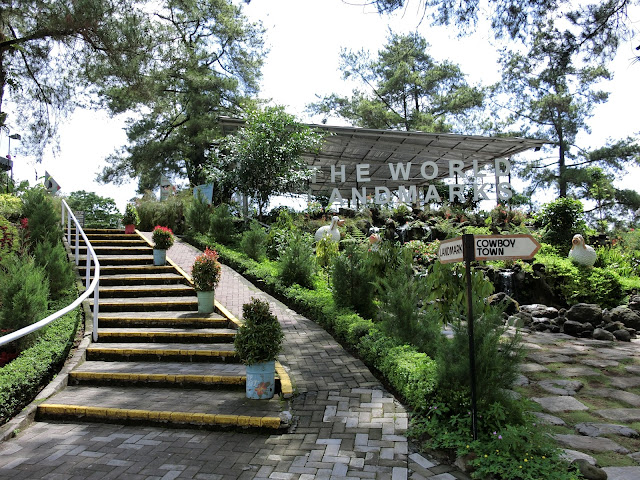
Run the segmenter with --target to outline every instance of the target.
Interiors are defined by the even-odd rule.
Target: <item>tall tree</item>
[[[213,181],[235,185],[238,191],[251,197],[258,205],[260,217],[271,196],[277,194],[284,194],[301,191],[305,182],[312,175],[306,163],[301,157],[303,153],[316,151],[321,147],[324,134],[312,130],[308,127],[297,122],[293,116],[286,113],[283,107],[278,106],[257,110],[253,110],[249,113],[245,124],[233,135],[225,139],[216,167],[219,176]]]
[[[343,50],[340,65],[344,78],[355,78],[363,84],[363,90],[355,89],[350,98],[333,94],[309,106],[310,111],[325,115],[336,114],[362,127],[389,129],[416,130],[431,132],[453,130],[455,122],[483,103],[483,90],[468,85],[459,67],[447,61],[439,63],[427,53],[429,45],[424,38],[417,34],[401,35],[391,33],[386,46],[379,52],[376,59],[371,59],[366,51],[355,52]]]
[[[56,137],[58,121],[72,111],[78,103],[80,94],[89,92],[94,73],[98,67],[104,72],[138,58],[143,58],[150,49],[152,35],[147,16],[141,9],[147,1],[115,0],[3,0],[0,10],[0,126],[5,125],[22,133],[22,147],[40,159],[44,148]]]
[[[203,168],[211,154],[213,141],[220,136],[218,121],[219,116],[238,116],[251,102],[250,98],[257,92],[262,62],[262,27],[249,23],[241,9],[230,0],[165,0],[162,7],[155,15],[156,21],[162,26],[164,41],[157,51],[155,62],[148,70],[129,77],[127,81],[108,82],[102,86],[112,112],[134,111],[138,115],[126,126],[129,144],[108,159],[109,164],[99,176],[99,180],[116,183],[128,177],[139,177],[139,192],[157,187],[161,174],[187,177],[192,185],[203,183],[205,179]]]
[[[557,186],[559,197],[566,197],[571,186],[579,183],[579,171],[586,166],[599,166],[612,171],[623,171],[629,161],[639,161],[640,147],[633,138],[620,140],[590,152],[576,144],[579,133],[589,133],[588,119],[593,115],[595,106],[608,100],[608,93],[599,89],[599,82],[610,78],[610,74],[602,62],[576,47],[570,31],[557,28],[554,21],[550,20],[539,26],[532,45],[526,53],[507,51],[502,54],[503,78],[498,86],[494,98],[500,100],[500,94],[506,94],[509,100],[503,105],[510,114],[506,119],[506,124],[518,126],[520,134],[548,139],[557,150],[556,155],[529,163],[522,171],[523,176],[532,182],[529,188],[531,193],[538,187]]]
[[[524,40],[536,34],[539,24],[546,19],[563,19],[574,28],[575,32],[571,41],[577,46],[588,50],[597,55],[603,54],[612,55],[622,40],[630,38],[633,32],[631,20],[627,16],[628,7],[640,4],[639,0],[601,0],[590,3],[567,0],[482,0],[460,0],[455,2],[451,0],[365,0],[365,2],[375,5],[380,13],[392,12],[411,3],[422,7],[425,15],[429,15],[435,24],[444,25],[454,24],[464,30],[474,31],[480,17],[488,18],[497,38],[506,37],[513,39]]]

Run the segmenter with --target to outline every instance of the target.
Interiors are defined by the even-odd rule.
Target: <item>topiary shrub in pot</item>
[[[204,252],[195,259],[191,273],[198,299],[198,313],[212,313],[214,310],[214,293],[221,276],[221,267],[218,261],[218,255],[216,251],[206,248]]]
[[[135,231],[135,227],[140,223],[140,219],[136,207],[130,203],[125,206],[125,212],[122,218],[122,222],[125,227],[125,234],[133,234]]]
[[[243,305],[243,313],[244,323],[238,330],[234,343],[236,351],[242,363],[246,365],[247,372],[246,377],[246,392],[247,398],[256,399],[269,399],[273,397],[275,390],[275,361],[281,350],[283,335],[281,327],[276,316],[271,313],[268,301],[252,298],[250,302]]]
[[[166,251],[173,245],[174,241],[173,233],[170,228],[162,226],[156,226],[152,233],[152,237],[154,244],[154,248],[153,252],[154,256],[154,266],[163,266],[166,262]]]

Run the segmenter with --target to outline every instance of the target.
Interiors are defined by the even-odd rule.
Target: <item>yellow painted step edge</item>
[[[237,375],[230,376],[214,375],[173,374],[144,374],[122,373],[94,372],[70,372],[71,378],[88,381],[89,380],[100,381],[104,380],[125,381],[156,382],[177,383],[212,384],[243,385],[246,381],[246,377]]]
[[[279,417],[257,417],[237,415],[212,414],[185,412],[159,411],[111,408],[57,404],[41,404],[37,407],[41,414],[46,415],[82,416],[90,419],[105,420],[111,419],[144,421],[182,424],[186,423],[202,425],[257,427],[275,429],[281,428],[281,421]]]
[[[93,347],[87,347],[87,352],[98,354],[110,354],[133,355],[158,355],[163,356],[180,355],[203,356],[218,356],[223,357],[232,356],[236,356],[235,351],[202,350],[185,350],[177,349],[173,350],[165,349],[127,349],[115,348]]]

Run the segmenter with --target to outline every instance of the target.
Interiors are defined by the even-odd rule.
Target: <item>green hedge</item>
[[[298,312],[313,320],[331,333],[348,348],[357,353],[368,366],[377,369],[389,384],[403,399],[408,406],[418,412],[425,409],[425,399],[434,391],[436,379],[436,362],[423,353],[416,351],[413,347],[400,344],[380,331],[373,322],[345,309],[338,309],[335,305],[330,291],[327,287],[311,290],[295,285],[286,288],[278,279],[276,269],[270,266],[269,262],[259,263],[227,246],[212,242],[206,235],[193,235],[185,239],[203,251],[207,246],[218,251],[220,261],[224,263],[256,284],[263,290],[279,299]]]
[[[31,347],[25,350],[14,360],[0,369],[0,424],[5,423],[33,400],[41,389],[45,385],[56,375],[62,366],[73,344],[77,328],[82,315],[80,306],[73,311],[58,319],[48,326]],[[70,293],[52,305],[47,315],[59,310],[70,304],[78,297],[77,289],[70,289]]]

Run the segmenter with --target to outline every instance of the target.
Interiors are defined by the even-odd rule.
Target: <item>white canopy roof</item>
[[[496,159],[508,159],[513,155],[533,148],[538,149],[547,141],[534,139],[507,137],[491,137],[442,133],[429,133],[318,125],[309,124],[308,126],[328,133],[320,152],[303,154],[305,159],[310,167],[317,169],[315,179],[309,186],[312,193],[321,193],[326,194],[334,188],[338,188],[342,194],[350,195],[352,187],[359,188],[367,185],[357,180],[356,164],[368,164],[365,170],[370,185],[384,186],[393,191],[401,185],[407,186],[414,185],[418,187],[426,185],[434,180],[424,178],[421,168],[424,162],[434,162],[438,167],[437,179],[449,176],[449,161],[455,160],[464,162],[463,170],[472,169],[475,161],[478,167],[493,165]],[[224,133],[231,133],[244,124],[244,120],[228,118],[220,118]],[[405,169],[410,167],[409,176],[393,180],[388,165],[402,163]],[[331,165],[338,174],[344,165],[345,178],[331,178]],[[428,168],[429,173],[433,173],[433,168]]]

